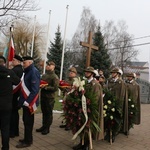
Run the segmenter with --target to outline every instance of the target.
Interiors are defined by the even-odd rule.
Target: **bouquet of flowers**
[[[115,96],[111,94],[112,93],[108,90],[105,90],[105,95],[103,99],[104,103],[103,111],[104,119],[104,123],[105,131],[111,131],[115,134],[117,134],[119,131],[121,127],[122,119],[122,111],[121,107],[122,108],[120,103],[119,100],[116,100]]]
[[[65,100],[63,102],[63,111],[64,111],[63,115],[66,121],[66,125],[72,130],[73,135],[77,134],[78,135],[82,134],[85,130],[86,129],[88,130],[90,127],[91,132],[100,131],[100,130],[97,123],[97,119],[99,116],[98,109],[98,105],[95,99],[97,97],[92,95],[94,94],[86,92],[84,88],[85,84],[85,80],[82,80],[81,82],[80,78],[77,78],[74,82],[71,90],[67,95]]]
[[[135,102],[131,99],[129,97],[128,102],[128,129],[133,128],[136,117],[136,114],[138,110],[137,109]]]

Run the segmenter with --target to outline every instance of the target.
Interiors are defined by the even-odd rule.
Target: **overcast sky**
[[[116,24],[119,20],[123,20],[125,21],[127,26],[128,26],[128,33],[134,35],[135,38],[150,36],[150,0],[40,0],[39,4],[40,10],[36,12],[34,12],[30,15],[36,15],[37,17],[37,21],[43,24],[48,24],[49,12],[50,9],[51,11],[50,24],[50,36],[52,41],[58,25],[58,23],[61,27],[62,37],[63,39],[65,21],[66,15],[66,6],[69,5],[67,21],[66,39],[71,39],[77,28],[81,15],[84,6],[89,8],[97,20],[101,20],[100,21],[102,27],[107,19],[107,21],[113,20]],[[148,45],[139,46],[135,47],[139,50],[138,60],[141,61],[149,61],[150,45],[150,44]],[[150,42],[150,37],[146,37],[148,38],[143,38],[135,40],[135,44],[141,44]]]

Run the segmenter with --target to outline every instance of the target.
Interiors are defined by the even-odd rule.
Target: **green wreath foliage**
[[[136,115],[138,112],[138,108],[137,110],[136,104],[133,100],[132,98],[128,98],[128,127],[129,129],[134,127],[135,119],[136,119]]]
[[[114,133],[118,133],[121,127],[122,121],[122,106],[120,101],[118,100],[116,100],[115,96],[107,89],[106,88],[104,92],[105,94],[105,95],[103,99],[104,105],[103,109],[104,121],[104,125],[105,131],[112,131]]]
[[[86,120],[82,109],[82,99],[81,101],[82,94],[85,94],[81,90],[80,93],[78,88],[73,91],[75,92],[70,93],[63,102],[63,115],[65,119],[67,127],[69,127],[72,131],[73,135],[74,134],[82,127]],[[86,100],[86,104],[87,110],[88,120],[86,124],[86,125],[82,131],[79,135],[83,133],[86,130],[91,129],[92,134],[95,134],[96,132],[100,132],[100,129],[98,123],[99,114],[98,109],[98,102],[96,101],[96,97],[95,93],[87,91],[84,91],[85,93]]]

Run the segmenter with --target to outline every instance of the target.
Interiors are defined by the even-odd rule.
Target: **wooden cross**
[[[92,32],[91,31],[89,32],[88,43],[82,42],[80,42],[80,45],[88,48],[86,56],[86,67],[90,66],[91,53],[92,49],[94,50],[98,50],[98,47],[93,45],[92,44]]]

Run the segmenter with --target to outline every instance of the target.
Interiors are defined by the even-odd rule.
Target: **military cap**
[[[90,72],[95,74],[94,69],[94,68],[90,66],[88,67],[83,71],[87,72]]]
[[[15,54],[14,58],[20,61],[22,61],[22,57],[20,57],[20,56]]]
[[[26,56],[22,57],[23,62],[24,61],[28,60],[32,60],[34,59],[30,56]]]
[[[135,73],[130,73],[132,72],[129,73],[125,76],[130,77],[136,78],[135,77]]]
[[[50,66],[50,65],[54,65],[55,67],[55,63],[53,61],[49,61],[49,60],[45,63]]]
[[[110,73],[120,73],[120,72],[119,68],[113,68]]]
[[[77,74],[77,71],[75,67],[72,67],[68,70],[71,72],[73,72]]]
[[[6,64],[6,58],[4,56],[0,56],[0,59],[4,59],[3,60]]]

